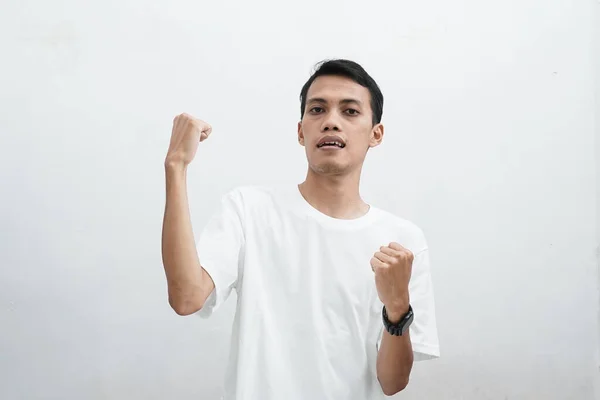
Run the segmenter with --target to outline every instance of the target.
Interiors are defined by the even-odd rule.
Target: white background
[[[417,222],[427,234],[431,249],[442,359],[416,364],[411,384],[399,399],[591,399],[600,396],[598,350],[598,247],[600,158],[599,109],[593,93],[600,94],[598,31],[600,4],[595,0],[418,1],[233,2],[112,0],[99,2],[17,0],[3,1],[0,13],[0,180],[0,399],[217,399],[220,393],[235,298],[213,320],[177,316],[168,306],[159,246],[165,193],[163,163],[174,115],[187,111],[213,124],[213,135],[202,146],[188,176],[195,233],[200,230],[226,190],[241,184],[299,183],[304,177],[307,162],[296,140],[300,89],[317,61],[342,56],[360,62],[380,84],[385,96],[383,145],[370,153],[364,169],[363,194],[369,202]]]

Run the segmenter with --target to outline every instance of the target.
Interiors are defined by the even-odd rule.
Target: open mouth
[[[333,146],[334,147],[344,148],[346,146],[342,143],[338,142],[327,142],[317,145],[318,148]]]
[[[325,148],[329,147],[338,148],[343,148],[345,147],[345,143],[342,139],[335,136],[328,136],[330,137],[325,137],[320,140],[317,144],[317,148]]]

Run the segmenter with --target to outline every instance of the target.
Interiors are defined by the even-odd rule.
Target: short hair
[[[323,76],[342,76],[350,79],[369,90],[371,99],[370,101],[372,113],[372,123],[375,125],[381,122],[383,111],[383,95],[379,87],[373,78],[367,73],[363,67],[354,61],[343,59],[334,59],[320,62],[316,66],[315,71],[302,88],[300,96],[301,108],[301,119],[303,118],[305,110],[308,90],[316,78]]]

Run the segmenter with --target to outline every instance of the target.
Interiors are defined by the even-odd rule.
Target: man
[[[197,314],[207,318],[227,299],[233,288],[237,293],[237,309],[233,325],[231,354],[226,378],[224,399],[249,400],[354,400],[379,399],[403,390],[407,386],[414,359],[438,358],[439,350],[427,243],[421,230],[413,224],[364,202],[359,193],[361,169],[368,150],[382,143],[384,131],[381,121],[383,97],[376,83],[359,64],[346,60],[333,60],[321,64],[301,91],[301,120],[298,124],[298,141],[305,149],[309,169],[303,183],[282,188],[238,187],[223,197],[220,209],[207,224],[195,247],[186,194],[186,168],[195,156],[198,144],[209,136],[212,130],[210,125],[187,114],[178,115],[174,121],[171,141],[165,162],[167,191],[162,247],[170,304],[179,315]],[[397,186],[402,182],[386,175],[385,184]]]

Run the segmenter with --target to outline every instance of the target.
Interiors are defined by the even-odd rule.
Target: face
[[[298,125],[298,139],[300,144],[304,146],[310,168],[316,173],[322,175],[344,175],[361,169],[368,149],[381,143],[383,136],[383,128],[382,124],[372,125],[372,112],[370,104],[370,94],[369,90],[348,78],[335,76],[321,76],[314,80],[307,93],[305,110],[302,120]]]

